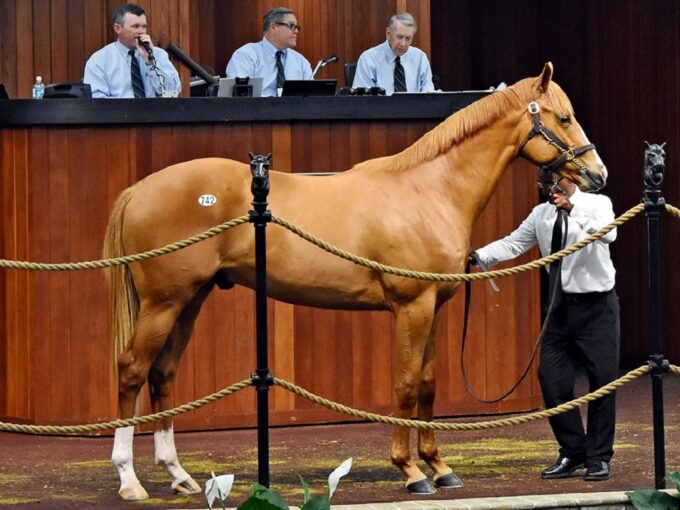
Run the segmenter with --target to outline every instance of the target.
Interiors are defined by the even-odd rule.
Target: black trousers
[[[618,298],[615,290],[603,293],[563,294],[553,313],[542,342],[539,378],[546,408],[551,408],[574,399],[574,388],[576,372],[579,367],[585,368],[591,392],[616,379],[618,375],[620,348],[620,318]],[[612,458],[615,429],[615,393],[588,403],[587,429],[584,429],[579,408],[548,419],[560,447],[560,454],[571,458],[608,461]]]

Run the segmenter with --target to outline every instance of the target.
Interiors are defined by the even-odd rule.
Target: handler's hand
[[[549,196],[550,202],[554,205],[559,209],[563,209],[570,213],[573,206],[564,193],[556,191],[552,191]]]

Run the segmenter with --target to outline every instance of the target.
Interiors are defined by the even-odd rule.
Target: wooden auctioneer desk
[[[192,98],[123,100],[50,99],[46,100],[0,100],[2,218],[0,224],[2,258],[55,263],[101,259],[102,240],[113,201],[124,188],[151,173],[178,162],[201,157],[226,157],[248,162],[248,152],[273,154],[272,169],[287,172],[340,172],[360,161],[399,152],[456,110],[483,96],[485,91],[384,97]],[[0,278],[0,420],[45,424],[77,424],[112,419],[116,414],[116,383],[111,371],[107,325],[108,301],[104,274],[100,270],[63,273],[34,272],[3,269]],[[363,410],[381,413],[392,412],[392,321],[389,313],[327,311],[274,302],[270,304],[270,368],[276,377],[293,382],[320,396]],[[526,274],[499,282],[503,292],[495,294],[484,284],[473,284],[471,322],[465,359],[469,379],[479,393],[490,399],[510,387],[526,364],[539,328],[539,294],[537,273]],[[175,400],[177,405],[200,398],[248,377],[255,368],[254,299],[251,290],[240,288],[215,292],[205,304],[179,370]],[[480,404],[465,392],[459,368],[463,301],[461,294],[449,303],[440,329],[436,412],[439,416],[515,412],[539,407],[540,395],[534,371],[509,399],[494,405]],[[506,175],[479,222],[472,246],[493,240],[514,228],[535,203],[533,170],[519,161]],[[247,389],[175,420],[177,430],[254,426],[256,422],[255,391]],[[351,419],[274,387],[269,395],[272,425],[345,421]],[[150,412],[146,397],[139,412]]]

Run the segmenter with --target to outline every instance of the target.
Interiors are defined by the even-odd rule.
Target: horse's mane
[[[435,158],[439,155],[448,151],[454,145],[472,136],[495,121],[508,111],[519,107],[523,108],[534,99],[533,84],[536,78],[525,78],[504,90],[496,91],[453,114],[410,146],[395,155],[368,160],[354,165],[354,169],[364,171],[380,171],[399,172]],[[555,82],[551,82],[546,95],[550,104],[558,115],[573,115],[573,108],[567,96]]]

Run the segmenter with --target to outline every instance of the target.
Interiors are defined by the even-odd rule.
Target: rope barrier
[[[57,426],[23,425],[0,422],[0,431],[15,432],[29,434],[59,435],[101,431],[111,429],[155,422],[167,418],[171,418],[187,412],[192,411],[226,396],[252,385],[251,379],[246,379],[205,397],[182,405],[173,409],[139,417],[92,424],[69,426]]]
[[[458,273],[435,273],[409,270],[387,265],[350,253],[320,239],[284,219],[272,215],[272,222],[285,228],[305,240],[330,253],[359,265],[390,274],[424,280],[443,282],[451,282],[478,281],[517,274],[529,270],[538,269],[567,256],[579,250],[604,236],[612,230],[624,224],[645,209],[644,203],[640,203],[628,210],[606,226],[582,240],[560,251],[534,261],[509,268],[468,274]],[[69,263],[42,263],[4,259],[0,259],[0,268],[47,271],[67,271],[100,269],[142,261],[177,251],[213,237],[236,226],[249,222],[249,215],[244,215],[216,226],[202,233],[174,243],[149,251],[116,258]],[[680,209],[666,203],[666,210],[680,219]]]
[[[215,236],[233,227],[249,222],[249,215],[244,215],[216,226],[202,233],[180,241],[149,251],[111,259],[104,259],[71,263],[40,263],[24,261],[16,261],[5,259],[0,259],[0,268],[6,268],[45,271],[68,271],[100,269],[146,260],[180,250]]]
[[[459,431],[493,429],[526,423],[540,419],[557,415],[579,407],[611,393],[650,371],[649,365],[643,365],[638,368],[630,371],[623,376],[595,391],[553,408],[503,419],[468,423],[450,423],[396,418],[358,410],[342,404],[337,403],[316,395],[294,384],[278,378],[273,379],[274,384],[312,402],[332,410],[373,422],[405,427],[433,430],[452,430]],[[130,419],[121,419],[100,423],[70,426],[53,426],[25,425],[0,422],[0,431],[30,434],[59,435],[92,432],[149,423],[176,416],[199,408],[252,385],[251,379],[246,379],[201,399],[193,401],[170,410]],[[680,367],[669,364],[669,372],[680,376]]]
[[[675,216],[675,217],[680,219],[680,209],[674,206],[669,204],[665,204],[666,211]]]
[[[608,394],[650,370],[646,364],[593,392],[559,406],[542,411],[505,419],[473,423],[444,423],[402,419],[365,412],[327,400],[282,379],[274,378],[274,384],[330,409],[367,420],[399,426],[439,430],[470,430],[489,429],[524,423],[566,412]],[[602,237],[615,228],[623,224],[645,209],[645,205],[641,203],[631,208],[612,222],[587,238],[556,253],[532,262],[506,269],[469,274],[452,274],[412,271],[389,266],[354,255],[317,238],[285,220],[272,216],[272,222],[284,227],[300,237],[335,255],[360,265],[391,274],[419,279],[437,281],[474,281],[516,274],[523,271],[542,267],[575,252]],[[121,419],[100,423],[71,426],[54,426],[24,425],[0,422],[0,431],[54,435],[93,432],[148,423],[176,416],[199,408],[251,385],[253,381],[246,379],[203,398],[166,411],[129,419]],[[0,259],[0,267],[18,269],[52,271],[67,271],[103,268],[142,261],[179,250],[215,236],[229,229],[249,221],[249,215],[244,215],[216,226],[202,233],[172,244],[145,252],[117,258],[71,263],[38,263]],[[666,210],[680,219],[680,209],[666,203]],[[680,377],[680,367],[671,364],[668,371]]]
[[[318,238],[281,218],[272,215],[271,221],[289,230],[303,239],[334,255],[359,265],[382,272],[416,279],[441,282],[451,282],[476,281],[518,274],[525,271],[540,268],[567,256],[577,251],[599,239],[615,228],[622,225],[645,209],[645,205],[641,202],[621,215],[612,222],[586,238],[560,251],[531,262],[509,268],[490,271],[466,274],[458,273],[434,273],[409,270],[387,265],[362,257],[353,254],[336,247]]]

